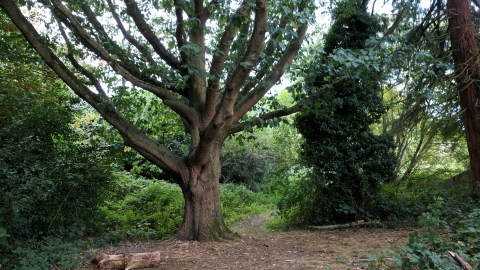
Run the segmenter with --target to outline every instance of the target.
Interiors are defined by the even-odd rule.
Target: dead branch
[[[330,225],[324,226],[307,226],[308,229],[325,230],[329,230],[339,228],[355,227],[360,226],[368,226],[381,223],[378,221],[364,222],[363,220],[359,220],[359,221],[343,224]]]
[[[449,253],[454,259],[463,269],[468,270],[473,270],[475,269],[471,266],[461,258],[458,254],[454,252],[448,251]]]

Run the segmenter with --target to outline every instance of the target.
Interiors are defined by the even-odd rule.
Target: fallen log
[[[361,226],[368,226],[381,223],[378,221],[365,222],[362,220],[358,220],[360,221],[354,222],[349,223],[332,225],[320,226],[307,226],[308,229],[323,230],[329,230],[339,228],[343,228]]]
[[[473,270],[475,269],[471,266],[461,258],[458,254],[454,252],[448,251],[451,256],[453,257],[456,262],[460,264],[461,267],[465,270]]]
[[[93,260],[91,260],[91,265],[89,270],[116,269],[123,269],[127,270],[139,268],[146,268],[159,266],[160,262],[160,254],[159,250],[154,252],[142,253],[135,253],[115,255],[109,255],[102,253],[97,254]]]

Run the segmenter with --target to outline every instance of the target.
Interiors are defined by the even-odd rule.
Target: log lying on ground
[[[466,270],[473,270],[475,269],[471,266],[461,258],[458,254],[454,252],[448,251],[450,255],[454,258],[455,261],[460,264],[461,267]]]
[[[146,268],[159,266],[160,262],[160,254],[159,250],[154,252],[142,253],[135,253],[115,255],[109,255],[101,253],[97,254],[91,263],[89,270],[104,269],[123,269],[127,270],[139,268]]]
[[[329,230],[339,228],[343,228],[359,226],[368,226],[377,224],[381,223],[379,221],[365,222],[362,220],[358,220],[360,221],[343,224],[341,224],[322,226],[307,226],[308,229],[325,230]]]

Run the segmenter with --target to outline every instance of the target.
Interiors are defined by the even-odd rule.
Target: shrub
[[[226,224],[228,225],[240,220],[247,218],[250,216],[257,215],[268,212],[273,206],[273,202],[267,195],[260,193],[255,193],[243,185],[229,184],[222,184],[220,192],[223,214]]]
[[[237,152],[236,149],[231,149],[223,151],[221,156],[222,162],[222,172],[220,181],[225,184],[229,183],[242,184],[246,186],[253,191],[259,191],[265,184],[264,182],[271,168],[274,158],[271,152],[264,150],[260,150],[252,148]]]
[[[431,228],[443,225],[448,226],[453,222],[442,218],[448,216],[443,213],[443,209],[449,209],[444,204],[444,200],[440,197],[435,197],[432,203],[427,206],[428,211],[422,213],[418,218],[420,226],[427,226],[427,229],[423,231],[421,235],[416,232],[410,234],[409,243],[397,252],[390,250],[384,250],[381,255],[375,254],[369,254],[366,256],[372,260],[368,269],[461,269],[448,253],[449,250],[457,253],[472,266],[477,268],[480,267],[480,252],[479,248],[480,238],[480,209],[474,209],[461,221],[453,221],[456,227],[452,234],[444,235],[439,235]],[[385,260],[385,257],[392,257],[391,261]]]
[[[127,173],[116,173],[118,188],[101,209],[107,218],[103,228],[108,232],[103,241],[115,241],[123,238],[152,239],[160,239],[171,236],[178,230],[181,225],[184,209],[184,199],[180,188],[176,185],[160,180],[148,180],[141,177],[137,178]],[[272,206],[271,199],[262,194],[253,192],[244,185],[228,184],[221,184],[220,193],[224,218],[227,224],[255,215],[267,212]]]
[[[184,201],[182,193],[178,186],[164,181],[154,180],[148,180],[141,177],[136,178],[126,173],[118,174],[117,190],[111,198],[101,209],[107,218],[104,229],[112,236],[119,238],[127,237],[160,239],[174,234],[180,226],[182,221]]]
[[[52,257],[48,254],[48,250],[64,250],[70,255],[73,247],[78,248],[81,242],[75,241],[74,245],[67,244],[85,233],[94,232],[101,216],[98,206],[103,203],[104,198],[112,186],[111,165],[106,150],[97,145],[80,144],[81,135],[70,128],[78,111],[73,110],[70,106],[54,104],[50,102],[65,99],[69,96],[46,90],[40,94],[30,94],[20,95],[12,91],[0,96],[1,109],[10,108],[18,113],[1,114],[0,123],[0,263],[6,269],[14,266],[21,269],[45,269],[52,265],[72,265],[73,256],[67,255]]]

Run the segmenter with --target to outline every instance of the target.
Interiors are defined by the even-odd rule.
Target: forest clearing
[[[369,260],[364,257],[366,253],[379,253],[384,249],[395,249],[408,242],[408,235],[411,230],[401,228],[397,229],[389,229],[370,227],[327,230],[310,230],[270,231],[262,226],[271,215],[263,215],[251,218],[232,226],[232,230],[239,234],[240,238],[218,242],[203,242],[170,240],[162,241],[140,241],[126,242],[116,246],[108,246],[94,252],[102,252],[108,254],[134,253],[160,251],[161,259],[159,267],[145,269],[193,270],[208,269],[329,269],[335,270],[348,269],[366,269]]]

